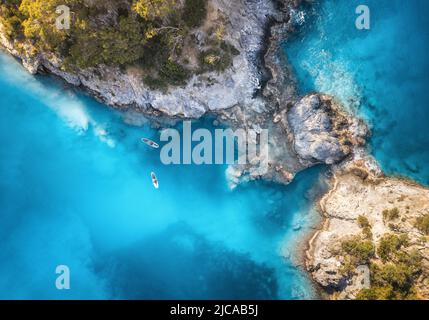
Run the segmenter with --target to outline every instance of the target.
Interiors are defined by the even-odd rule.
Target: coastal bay
[[[139,142],[142,136],[157,140],[160,133],[149,124],[136,126],[126,124],[127,115],[110,109],[77,91],[65,87],[55,79],[30,75],[10,56],[1,53],[0,69],[5,76],[2,80],[0,138],[2,143],[0,168],[2,257],[0,285],[9,289],[1,292],[1,298],[32,299],[121,299],[154,298],[165,299],[184,298],[211,299],[215,298],[282,299],[312,298],[315,294],[310,281],[304,272],[284,257],[282,249],[311,228],[313,216],[308,214],[319,191],[310,191],[319,180],[324,168],[315,168],[297,176],[294,182],[287,187],[266,183],[254,182],[230,191],[225,174],[226,166],[165,166],[160,162],[159,153]],[[71,272],[71,291],[55,290],[55,267],[59,264],[69,265]],[[159,191],[152,188],[150,171],[156,171],[161,185]],[[212,119],[193,123],[195,127],[211,128]]]
[[[203,56],[218,32],[222,35],[221,47],[235,53],[223,71],[200,69],[185,82],[175,83],[163,89],[150,88],[139,67],[103,65],[65,70],[63,56],[45,49],[33,48],[35,42],[1,33],[1,42],[7,51],[20,59],[29,75],[11,57],[1,54],[1,69],[6,76],[3,80],[3,109],[1,139],[5,142],[19,140],[3,150],[1,172],[5,225],[16,231],[4,244],[4,252],[15,252],[15,257],[2,266],[4,276],[0,282],[6,285],[16,270],[29,276],[40,290],[36,297],[24,282],[11,284],[13,297],[48,298],[144,298],[224,299],[228,298],[269,299],[306,299],[319,297],[297,258],[303,254],[302,241],[319,226],[323,228],[312,239],[307,262],[308,271],[326,291],[336,290],[335,298],[357,298],[361,289],[341,285],[354,277],[352,270],[345,277],[341,269],[349,256],[342,257],[336,250],[328,259],[323,255],[343,237],[359,235],[359,219],[367,218],[371,226],[377,222],[374,243],[388,233],[389,225],[380,232],[380,213],[369,209],[357,217],[347,211],[346,228],[340,223],[326,227],[341,209],[327,210],[323,202],[337,191],[335,182],[320,204],[320,211],[326,218],[322,227],[316,208],[330,177],[336,182],[349,174],[365,180],[370,175],[381,179],[384,173],[409,176],[426,185],[427,138],[421,133],[427,119],[424,103],[426,77],[404,63],[409,51],[396,50],[394,38],[403,36],[400,30],[425,5],[420,2],[396,19],[382,19],[380,12],[396,13],[397,2],[370,4],[380,22],[371,32],[353,30],[353,3],[344,4],[337,1],[317,1],[298,6],[300,1],[237,1],[209,0],[207,20],[188,34]],[[158,141],[159,129],[166,127],[180,128],[180,120],[192,118],[194,126],[215,130],[216,126],[270,131],[268,172],[261,174],[248,165],[218,166],[163,166],[157,154],[140,144],[142,135]],[[55,260],[70,260],[78,275],[78,292],[60,293],[43,287],[47,281],[46,271]],[[340,207],[363,202],[364,187],[357,188],[361,180],[343,179],[347,195],[341,195]],[[397,188],[405,192],[397,198],[415,192],[425,192],[423,187],[385,178],[393,193]],[[410,231],[420,235],[414,220],[424,219],[424,205],[416,215],[401,216]],[[161,183],[159,192],[152,190],[148,173],[156,171]],[[381,37],[390,41],[392,56],[379,54]],[[385,68],[394,61],[405,81],[415,85],[403,86],[396,73]],[[428,42],[424,34],[410,45],[410,52],[421,52],[418,44]],[[41,254],[35,277],[26,263]],[[120,16],[119,8],[108,7],[106,20]],[[377,205],[391,209],[381,191]],[[416,62],[425,71],[425,58],[416,54]],[[27,251],[25,233],[32,234],[32,247]],[[229,27],[215,33],[211,27],[221,23]],[[370,128],[372,132],[369,149],[364,147]],[[334,236],[329,243],[323,241],[327,231]],[[413,144],[404,143],[404,136],[413,137]],[[32,220],[44,221],[37,229]],[[76,240],[72,247],[65,234]],[[338,276],[335,280],[325,278],[325,274]],[[90,98],[73,87],[83,88]],[[417,93],[418,99],[403,99]],[[58,246],[49,245],[49,239],[54,239]],[[379,258],[364,260],[368,265]],[[188,61],[196,71],[197,62]],[[373,246],[364,238],[366,248]],[[404,104],[410,112],[403,114]],[[425,286],[424,277],[419,286]]]

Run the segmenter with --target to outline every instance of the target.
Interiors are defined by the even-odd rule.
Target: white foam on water
[[[293,8],[290,9],[290,14],[294,23],[295,24],[300,26],[304,24],[306,21],[306,17],[307,15],[305,11],[303,10],[297,10]]]
[[[326,93],[334,96],[349,110],[355,109],[360,103],[362,94],[360,89],[355,80],[354,74],[349,69],[346,63],[339,60],[335,60],[330,52],[326,50],[318,51],[314,49],[310,53],[311,58],[302,60],[301,67],[309,73],[314,80],[315,87],[316,91]]]
[[[7,75],[7,80],[13,84],[19,83],[23,85],[25,91],[52,110],[63,120],[66,125],[74,130],[79,134],[83,134],[87,132],[90,126],[94,127],[93,133],[101,142],[106,143],[109,147],[114,148],[116,144],[114,140],[108,136],[107,131],[90,116],[84,103],[81,102],[74,92],[66,89],[47,87],[33,76],[28,73],[24,69],[16,60],[9,56],[0,53],[0,59],[2,62],[2,73]]]
[[[107,144],[110,148],[114,148],[116,147],[116,143],[113,139],[109,137],[107,132],[104,128],[97,124],[95,125],[94,126],[94,131],[93,129],[95,136],[96,136],[100,139],[99,140]]]
[[[42,101],[49,107],[56,112],[59,117],[71,128],[75,130],[79,133],[87,132],[89,125],[92,121],[87,113],[84,105],[78,101],[77,101],[75,97],[70,94],[65,96],[64,93],[58,92],[47,92],[48,95],[44,95],[45,98]],[[37,95],[42,94],[46,92],[46,88],[41,88]]]

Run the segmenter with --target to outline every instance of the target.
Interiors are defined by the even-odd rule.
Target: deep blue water
[[[148,126],[138,127],[125,124],[122,115],[45,77],[34,77],[26,73],[16,61],[1,52],[0,57],[0,241],[0,299],[123,299],[127,298],[168,299],[216,299],[226,298],[278,299],[309,298],[315,294],[307,278],[284,257],[299,236],[309,228],[316,215],[311,214],[312,198],[323,168],[314,168],[299,175],[291,185],[284,187],[261,183],[252,183],[232,191],[228,189],[223,166],[166,166],[161,164],[157,151],[139,143],[142,136],[157,140],[159,133]],[[67,265],[71,272],[71,289],[60,291],[55,288],[56,265]],[[150,171],[155,171],[160,181],[160,190],[153,189],[150,177]],[[205,121],[195,125],[206,126]]]
[[[370,149],[385,171],[390,174],[407,176],[429,186],[429,136],[428,132],[429,116],[429,0],[320,0],[311,8],[305,8],[305,23],[298,28],[299,32],[285,43],[285,51],[296,74],[301,94],[317,91],[333,94],[338,98],[350,109],[366,119],[371,126],[373,134],[370,143]],[[359,30],[355,27],[356,7],[362,4],[369,6],[371,17],[371,30]]]

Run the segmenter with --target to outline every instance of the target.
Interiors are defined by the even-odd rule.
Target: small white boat
[[[156,189],[160,188],[159,187],[159,183],[157,178],[154,172],[151,172],[151,176],[153,185],[155,188]]]
[[[151,147],[156,149],[159,148],[159,145],[155,142],[151,140],[146,138],[142,138],[141,141],[147,145]]]

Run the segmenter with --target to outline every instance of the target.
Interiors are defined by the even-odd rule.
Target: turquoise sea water
[[[302,94],[314,91],[320,91],[335,95],[349,108],[367,120],[371,126],[373,135],[370,144],[372,152],[387,173],[410,177],[429,186],[429,135],[428,131],[429,119],[429,1],[425,0],[320,0],[311,8],[306,8],[302,26],[298,28],[299,32],[285,43],[285,51],[295,72]],[[355,27],[356,7],[363,4],[370,8],[371,30],[359,30]]]
[[[287,260],[287,249],[309,225],[314,216],[309,213],[322,168],[314,168],[299,175],[294,183],[286,187],[254,182],[230,192],[227,186],[224,166],[166,166],[161,164],[158,152],[139,142],[141,136],[158,140],[158,132],[147,126],[135,127],[125,124],[120,114],[45,77],[34,77],[26,73],[18,63],[5,54],[0,54],[0,250],[0,299],[123,299],[127,298],[166,299],[219,299],[223,298],[284,299],[312,297],[314,293],[308,279]],[[71,289],[60,291],[55,288],[56,265],[68,265],[71,272]],[[153,189],[150,177],[150,171],[155,171],[160,181],[160,190]],[[205,126],[205,121],[194,125]]]
[[[308,279],[284,257],[313,222],[311,202],[320,187],[319,180],[324,168],[317,167],[301,173],[291,185],[284,187],[261,183],[254,183],[229,191],[222,166],[165,166],[160,163],[158,153],[139,142],[141,136],[158,139],[158,133],[147,126],[137,127],[125,124],[121,115],[50,79],[30,76],[9,56],[0,53],[0,270],[0,299],[73,299],[140,298],[182,299],[189,298],[206,299],[227,298],[282,299],[313,297],[314,293]],[[425,132],[429,118],[426,109],[429,63],[427,57],[429,38],[429,1],[370,0],[366,1],[325,0],[306,10],[305,21],[297,35],[285,43],[285,51],[296,73],[301,92],[322,91],[336,95],[349,108],[367,119],[374,130],[370,145],[373,153],[388,173],[406,175],[429,185],[429,135]],[[371,10],[371,31],[356,31],[354,10],[358,4],[368,4]],[[71,290],[61,292],[55,288],[55,267],[61,264],[69,265],[71,272]],[[154,190],[148,174],[154,170],[160,179],[160,190]],[[195,126],[210,126],[208,120]]]

